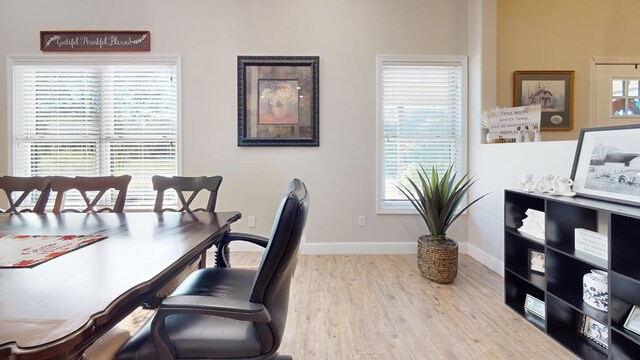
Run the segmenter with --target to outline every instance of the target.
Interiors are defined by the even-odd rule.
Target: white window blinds
[[[452,59],[407,59],[378,57],[378,115],[379,127],[378,154],[379,158],[378,175],[378,208],[380,212],[396,209],[407,209],[411,206],[404,196],[396,187],[407,174],[414,178],[417,170],[421,164],[429,170],[435,165],[441,174],[452,164],[459,174],[464,170],[464,123],[466,119],[466,58],[456,57]]]
[[[178,114],[177,77],[177,63],[171,64],[145,65],[72,65],[14,64],[13,69],[13,173],[17,176],[39,176],[54,175],[77,176],[98,176],[130,174],[133,178],[127,194],[127,206],[152,206],[155,195],[151,185],[151,176],[157,174],[169,176],[177,175],[177,122]]]

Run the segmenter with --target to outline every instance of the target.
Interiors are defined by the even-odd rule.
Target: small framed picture
[[[545,272],[545,254],[543,251],[539,251],[535,249],[529,249],[529,266],[531,271],[535,273],[544,274]]]
[[[579,333],[599,346],[603,347],[604,349],[608,349],[608,339],[609,335],[607,326],[604,325],[583,314],[579,326]]]
[[[572,117],[573,107],[573,88],[574,70],[528,71],[514,71],[514,93],[513,106],[516,107],[520,106],[541,105],[541,111],[540,130],[545,131],[553,130],[560,131],[569,131],[573,129],[573,121]]]
[[[626,329],[633,332],[634,333],[640,335],[640,307],[635,305],[634,305],[631,310],[623,326]]]
[[[525,311],[533,314],[543,319],[545,318],[545,302],[529,294],[526,294],[525,305]]]

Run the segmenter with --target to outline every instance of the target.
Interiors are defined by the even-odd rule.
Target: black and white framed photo
[[[595,198],[634,205],[640,205],[640,140],[640,125],[592,128],[582,129],[580,135],[573,165],[571,177],[574,181],[573,191],[581,196]]]
[[[579,326],[579,333],[599,346],[603,347],[604,349],[608,349],[608,327],[604,325],[583,314]]]
[[[623,326],[626,329],[636,334],[640,335],[640,307],[635,305],[634,305],[631,310]]]
[[[525,306],[525,311],[533,314],[543,319],[545,318],[545,302],[529,294],[526,294],[525,303],[524,308]]]
[[[545,274],[545,254],[543,251],[539,251],[535,249],[528,249],[528,253],[529,265],[530,271],[541,274]]]

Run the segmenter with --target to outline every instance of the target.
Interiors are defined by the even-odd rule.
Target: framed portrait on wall
[[[238,76],[238,146],[319,146],[319,56],[238,56],[237,70]]]
[[[574,71],[534,71],[514,71],[514,93],[513,106],[519,106],[540,105],[542,112],[540,124],[540,129],[544,131],[568,131],[573,129],[573,87]]]

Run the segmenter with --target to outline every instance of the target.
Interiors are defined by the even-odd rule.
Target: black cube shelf
[[[591,199],[559,197],[513,190],[505,190],[504,239],[505,287],[505,304],[578,356],[583,359],[640,359],[640,336],[622,327],[633,304],[640,305],[640,208]],[[582,277],[592,269],[606,270],[609,275],[609,312],[593,309],[582,300]],[[574,241],[574,231],[576,227],[608,234],[608,260],[575,251]],[[526,215],[527,208],[545,212],[545,238],[543,242],[536,240],[517,231]],[[608,349],[599,346],[579,333],[579,324],[584,314],[608,327]],[[523,310],[527,294],[545,301],[546,315],[544,320],[532,316]],[[528,249],[545,253],[545,274],[529,271]]]

